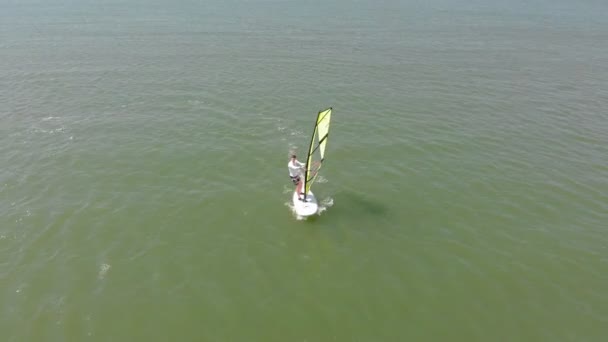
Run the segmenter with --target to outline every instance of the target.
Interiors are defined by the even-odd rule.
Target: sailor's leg
[[[298,195],[298,197],[302,196],[300,194],[302,190],[302,185],[303,185],[301,181],[298,178],[298,182],[296,186],[296,192]]]

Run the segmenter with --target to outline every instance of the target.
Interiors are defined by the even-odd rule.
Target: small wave
[[[196,106],[198,105],[205,104],[205,102],[200,100],[189,100],[186,102],[190,105],[194,105]]]
[[[108,271],[110,270],[111,266],[111,265],[105,263],[101,265],[100,266],[98,274],[98,278],[100,279],[104,279]]]
[[[317,214],[320,215],[329,208],[333,206],[334,202],[333,198],[329,197],[326,197],[328,198],[323,199],[319,205],[319,209]]]
[[[320,175],[318,177],[317,175],[316,183],[326,183],[329,181],[326,178]]]
[[[15,291],[17,293],[21,293],[24,289],[28,287],[28,285],[24,283],[22,284],[20,284]]]
[[[33,128],[32,127],[31,132],[35,133],[50,134],[61,133],[65,132],[65,127],[61,126],[62,127],[46,129],[42,128]]]

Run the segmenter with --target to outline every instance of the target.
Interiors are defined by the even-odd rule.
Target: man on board
[[[292,154],[290,162],[289,160],[288,166],[290,177],[292,181],[296,186],[296,190],[299,194],[298,197],[300,200],[304,200],[304,193],[300,193],[302,184],[301,179],[302,169],[307,165],[297,160],[296,154]]]
[[[295,154],[291,155],[291,159],[288,163],[288,168],[290,176],[291,179],[294,185],[298,185],[300,183],[300,179],[302,171],[302,168],[306,166],[306,164],[301,162],[297,160],[297,158]]]

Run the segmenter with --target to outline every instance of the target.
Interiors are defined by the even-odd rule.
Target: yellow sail
[[[309,148],[306,164],[306,170],[304,179],[303,190],[304,194],[308,194],[312,185],[313,184],[320,169],[324,161],[331,116],[332,108],[331,108],[318,112]]]

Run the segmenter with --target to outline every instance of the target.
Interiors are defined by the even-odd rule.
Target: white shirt
[[[307,164],[303,163],[302,163],[297,160],[293,161],[293,163],[291,159],[288,163],[288,165],[289,173],[291,177],[295,177],[299,175],[301,175],[302,168]]]

